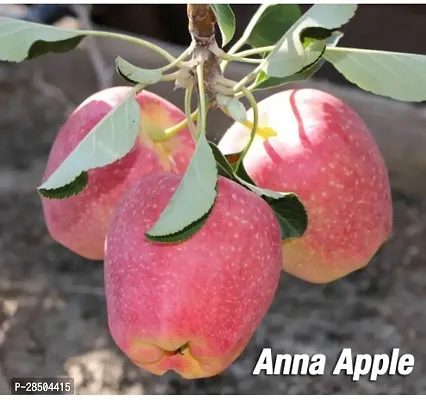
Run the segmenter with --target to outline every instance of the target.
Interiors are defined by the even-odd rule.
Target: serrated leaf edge
[[[75,148],[61,163],[43,184],[38,187],[37,186],[37,190],[55,190],[59,187],[45,187],[48,182],[53,175],[58,171],[65,162],[78,148],[81,144],[91,133],[94,130],[115,112],[121,106],[133,96],[135,96],[135,94],[140,89],[136,86],[109,112],[95,125],[87,135]],[[109,163],[100,166],[96,166],[92,168],[85,170],[81,170],[78,175],[73,178],[60,187],[63,187],[75,181],[75,180],[82,172],[86,172],[91,169],[103,167],[111,164],[121,159],[131,151],[131,147],[128,152],[115,160]]]
[[[60,200],[72,197],[80,193],[87,187],[89,179],[87,171],[82,171],[82,173],[76,177],[73,181],[65,185],[58,188],[52,189],[37,189],[38,192],[43,198],[51,200]],[[78,186],[78,188],[73,190],[70,190],[68,194],[63,196],[54,196],[53,193],[64,191],[67,186],[71,186],[71,189],[73,184],[78,180],[82,180],[82,186]]]
[[[126,60],[119,56],[116,56],[115,60],[116,70],[119,75],[125,80],[131,83],[136,84],[153,84],[157,83],[161,80],[162,76],[162,73],[158,71],[145,69],[138,67],[132,64]],[[138,70],[141,71],[148,73],[153,73],[158,72],[158,80],[157,78],[138,81],[134,80],[129,77],[129,76],[133,74],[131,73],[127,75],[122,71],[122,65],[120,69],[120,63],[130,68],[132,68],[137,72]]]
[[[169,235],[153,236],[148,234],[148,232],[144,235],[150,240],[164,244],[171,244],[169,245],[177,244],[190,239],[196,235],[206,222],[212,211],[215,204],[215,201],[213,204],[207,212],[207,213],[191,224],[179,231],[173,233]],[[162,240],[164,239],[172,237],[182,233],[189,229],[203,220],[202,224],[199,229],[183,239],[174,241]],[[215,189],[217,190],[217,184]]]

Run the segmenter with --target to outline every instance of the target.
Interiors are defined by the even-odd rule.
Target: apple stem
[[[177,124],[169,128],[165,129],[164,133],[167,138],[171,138],[172,137],[183,129],[190,125],[191,122],[192,124],[192,121],[197,120],[199,111],[197,110],[192,113],[193,114],[188,114],[186,119],[183,120]]]
[[[204,83],[204,63],[202,60],[197,66],[198,94],[199,92],[199,103],[200,117],[198,123],[198,134],[197,140],[203,135],[205,135],[206,131],[206,121],[208,109],[207,110],[206,97]]]
[[[167,141],[174,137],[177,134],[188,126],[191,131],[191,135],[193,133],[191,129],[193,129],[196,133],[196,129],[194,128],[193,121],[198,118],[198,109],[191,114],[190,113],[190,108],[189,111],[186,115],[186,118],[177,124],[173,126],[162,131],[156,131],[150,134],[150,139],[156,142]]]
[[[191,103],[194,84],[195,83],[191,82],[185,91],[185,99],[184,103],[185,105],[184,107],[186,116],[186,120],[185,120],[188,124],[189,129],[195,143],[196,143],[198,138],[197,131],[192,119],[192,116],[194,114],[198,115],[198,110],[194,113],[191,115]]]
[[[258,126],[259,114],[258,110],[257,103],[252,93],[245,87],[241,87],[241,91],[243,92],[252,108],[253,112],[253,123],[249,141],[243,150],[239,159],[237,162],[236,169],[237,172],[244,158],[248,152],[253,142],[256,135]]]

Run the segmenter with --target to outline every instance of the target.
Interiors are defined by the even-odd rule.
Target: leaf
[[[301,16],[302,14],[299,6],[294,4],[271,4],[262,6],[264,9],[257,21],[253,27],[247,41],[248,44],[255,48],[270,46],[276,44],[280,39],[292,26]]]
[[[133,89],[128,96],[124,99],[105,116],[89,133],[69,155],[62,163],[38,189],[41,195],[45,194],[54,193],[56,191],[60,193],[63,187],[68,185],[78,188],[78,181],[81,177],[82,172],[95,168],[106,166],[125,156],[131,150],[134,145],[139,132],[141,114],[139,106],[135,98],[135,90]],[[75,194],[81,191],[84,187],[79,190],[75,189]]]
[[[235,15],[234,14],[231,7],[227,4],[210,4],[210,6],[213,11],[215,15],[221,32],[222,38],[222,48],[231,41],[235,33],[236,25]]]
[[[45,198],[50,199],[64,199],[70,197],[79,193],[87,186],[88,182],[88,176],[87,172],[83,171],[74,181],[61,187],[54,189],[39,189],[39,193]]]
[[[219,93],[216,97],[219,105],[226,108],[229,114],[234,120],[239,121],[247,121],[247,112],[244,106],[238,99],[234,97],[230,97],[220,94]]]
[[[300,33],[300,40],[302,44],[305,49],[311,45],[316,41],[322,41],[330,39],[333,34],[337,32],[341,35],[344,35],[336,29],[327,29],[320,27],[310,27],[303,29]]]
[[[166,241],[175,243],[187,239],[189,236],[194,234],[194,226],[200,229],[207,219],[209,212],[213,206],[217,195],[216,186],[217,188],[218,171],[212,151],[203,133],[200,137],[195,151],[184,175],[172,198],[152,228],[145,235],[150,239],[156,241]]]
[[[138,83],[147,84],[154,84],[160,81],[162,77],[161,71],[155,70],[149,70],[140,68],[133,65],[122,58],[118,56],[115,58],[116,66],[117,71],[122,78],[129,82],[133,84],[140,84]]]
[[[239,168],[234,168],[236,175],[247,183],[248,183],[255,186],[257,185],[255,183],[248,174],[245,168],[243,163],[242,163],[237,167]],[[242,154],[240,153],[239,155],[241,156]]]
[[[412,54],[372,50],[351,48],[327,48],[324,57],[329,62],[347,79],[364,90],[371,92],[377,95],[386,96],[400,101],[417,102],[426,101],[426,55]]]
[[[282,86],[286,84],[302,81],[306,80],[312,77],[315,73],[319,71],[324,64],[325,60],[323,56],[327,48],[335,47],[343,36],[342,32],[337,31],[332,33],[331,37],[327,38],[327,47],[323,49],[321,53],[319,58],[312,63],[306,66],[300,71],[293,75],[282,78],[270,77],[263,71],[260,72],[256,78],[254,90],[261,90],[276,87]]]
[[[276,199],[272,199],[270,198],[266,200],[273,210],[279,222],[281,230],[281,235],[283,240],[300,237],[303,236],[307,229],[308,225],[308,216],[305,208],[303,204],[294,193],[282,193],[283,197]]]
[[[326,40],[325,36],[322,40],[311,41],[304,46],[301,40],[301,35],[307,28],[318,27],[324,28],[323,33],[328,30],[330,37],[333,31],[349,21],[353,16],[358,5],[352,4],[317,4],[310,8],[287,32],[276,45],[265,60],[262,69],[268,76],[282,78],[293,75],[300,71],[307,66],[319,60],[326,45]]]
[[[227,160],[223,155],[220,150],[216,145],[211,142],[209,142],[209,144],[216,162],[218,170],[219,175],[232,180],[235,180],[234,173],[234,172],[231,166],[227,161]]]
[[[270,206],[274,212],[280,225],[282,239],[289,239],[303,236],[308,226],[308,219],[306,210],[303,204],[301,203],[296,194],[292,193],[276,192],[271,190],[260,188],[258,186],[249,183],[240,178],[239,182],[255,193],[262,197]],[[247,174],[244,168],[244,173]]]
[[[238,165],[238,162],[243,155],[243,151],[239,151],[241,152],[230,154],[228,154],[224,156],[230,165],[235,175],[236,175],[247,183],[254,185],[255,185],[255,183],[248,174],[242,162]]]
[[[32,59],[50,52],[57,53],[67,52],[77,47],[86,35],[84,32],[76,30],[69,30],[10,18],[0,17],[0,61],[19,62],[28,59]]]
[[[275,214],[280,225],[282,239],[289,239],[303,236],[308,226],[308,216],[305,208],[298,198],[296,194],[292,193],[281,193],[266,189],[260,188],[254,184],[253,180],[249,176],[242,163],[237,172],[228,161],[228,159],[237,161],[242,153],[237,153],[224,156],[218,147],[214,144],[210,142],[210,146],[214,155],[221,176],[231,179],[255,193],[264,199],[270,206]]]
[[[213,205],[200,219],[189,225],[184,229],[179,232],[170,235],[155,237],[151,237],[148,235],[146,236],[150,239],[160,243],[164,243],[175,244],[186,240],[193,236],[200,230],[207,220],[213,208]]]

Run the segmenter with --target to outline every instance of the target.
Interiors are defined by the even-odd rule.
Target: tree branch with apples
[[[228,4],[187,4],[188,29],[192,41],[178,58],[147,40],[118,33],[88,30],[71,30],[0,17],[0,60],[18,62],[48,54],[74,50],[86,37],[105,37],[129,42],[150,49],[164,58],[165,66],[149,70],[116,56],[116,71],[130,86],[111,87],[91,95],[69,117],[54,140],[39,191],[48,232],[56,241],[84,258],[104,260],[105,288],[109,327],[115,343],[135,364],[157,375],[172,369],[185,378],[203,378],[221,373],[241,354],[266,313],[274,297],[282,270],[311,283],[329,283],[367,265],[392,232],[392,203],[387,169],[373,136],[360,116],[340,99],[322,91],[310,89],[285,89],[286,84],[311,78],[325,63],[331,63],[345,78],[365,91],[407,102],[426,101],[426,55],[338,47],[344,25],[356,14],[357,4],[316,4],[302,15],[297,5],[261,4],[242,35],[228,50],[224,50],[235,36],[235,16]],[[217,145],[208,140],[207,113],[217,107],[235,121]],[[184,111],[145,88],[160,82],[169,82],[182,91],[185,107]],[[239,83],[225,76],[230,62],[248,63],[254,67]],[[284,89],[257,103],[256,91],[275,87]],[[215,28],[220,28],[222,43],[216,43]],[[191,107],[194,95],[198,98],[196,110]],[[242,98],[251,105],[246,111]]]

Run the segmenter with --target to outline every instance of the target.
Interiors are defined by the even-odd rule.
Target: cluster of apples
[[[167,101],[147,91],[140,92],[136,97],[142,114],[139,138],[133,149],[123,158],[108,166],[88,171],[89,183],[82,193],[63,200],[41,199],[48,230],[54,239],[81,256],[104,261],[105,285],[109,327],[115,343],[134,363],[157,375],[172,369],[185,378],[198,378],[216,375],[228,367],[241,353],[269,308],[276,291],[282,269],[309,282],[320,283],[330,282],[366,265],[390,234],[392,225],[392,207],[388,177],[384,162],[372,136],[362,119],[342,101],[325,92],[309,89],[281,91],[259,103],[260,123],[277,133],[268,137],[257,136],[244,161],[244,166],[255,183],[266,189],[297,193],[307,209],[309,221],[304,237],[282,241],[278,222],[270,207],[262,198],[240,185],[223,177],[219,178],[217,199],[208,220],[198,233],[182,243],[166,244],[151,241],[144,235],[155,222],[175,191],[191,158],[195,147],[189,131],[185,128],[168,141],[157,142],[151,138],[150,132],[172,126],[184,119],[184,113]],[[89,132],[131,89],[126,87],[115,87],[94,94],[78,107],[62,128],[53,144],[43,180],[51,174]],[[250,131],[236,122],[225,134],[218,147],[225,155],[240,151],[247,142]]]

